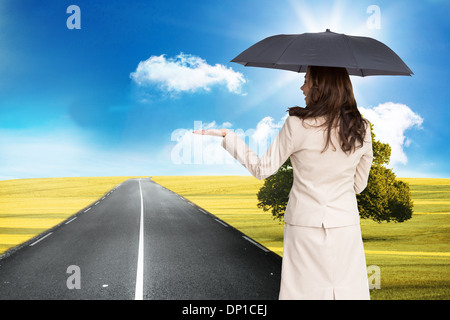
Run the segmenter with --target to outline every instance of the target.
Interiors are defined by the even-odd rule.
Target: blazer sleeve
[[[365,143],[366,151],[362,156],[356,168],[354,180],[354,189],[356,194],[360,193],[366,188],[371,167],[373,159],[373,151],[371,134],[370,127],[370,123],[368,126],[368,130],[366,133],[366,137],[368,137]]]
[[[257,154],[248,147],[245,142],[240,139],[237,134],[231,131],[228,132],[222,141],[222,147],[226,150],[256,178],[261,180],[266,178],[275,173],[294,151],[294,144],[293,139],[296,126],[293,122],[292,117],[288,117],[280,131],[263,156],[260,159]]]

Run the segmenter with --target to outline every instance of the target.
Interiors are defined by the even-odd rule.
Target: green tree
[[[389,163],[391,152],[391,148],[388,144],[375,140],[375,135],[372,127],[372,138],[374,158],[368,180],[368,184],[366,188],[362,193],[357,195],[358,206],[361,218],[367,219],[371,219],[378,222],[387,221],[402,222],[411,218],[413,209],[409,185],[403,181],[397,180],[393,171],[385,166]],[[258,202],[257,206],[265,211],[270,210],[274,219],[282,220],[285,212],[289,194],[293,181],[293,170],[289,158],[275,174],[265,179],[264,184],[257,194]]]
[[[271,210],[273,217],[281,220],[284,216],[289,195],[293,181],[293,169],[289,158],[278,170],[275,174],[266,178],[263,185],[257,194],[258,202],[257,206],[265,211]]]

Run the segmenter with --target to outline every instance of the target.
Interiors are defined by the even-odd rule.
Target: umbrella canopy
[[[394,51],[381,42],[371,38],[334,33],[327,28],[326,32],[285,35],[275,35],[260,41],[244,51],[231,61],[247,66],[280,69],[298,72],[306,72],[307,66],[346,67],[350,75],[362,76],[379,75],[412,75],[413,73]]]

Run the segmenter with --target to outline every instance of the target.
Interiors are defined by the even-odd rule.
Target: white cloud
[[[412,128],[420,128],[423,121],[422,117],[411,110],[407,105],[398,103],[387,102],[372,108],[359,108],[362,115],[366,118],[373,124],[376,137],[376,139],[390,145],[392,150],[390,164],[392,166],[399,163],[402,164],[406,164],[408,160],[403,148],[411,145],[411,140],[405,137],[405,131]]]
[[[139,85],[144,86],[154,84],[158,85],[160,89],[171,93],[184,92],[194,92],[200,90],[209,91],[211,86],[216,85],[225,85],[229,92],[240,94],[242,93],[242,86],[246,81],[241,73],[233,71],[231,68],[218,64],[214,66],[207,64],[205,60],[199,57],[192,55],[181,53],[174,58],[166,58],[165,55],[156,56],[152,56],[148,59],[139,63],[135,72],[130,73],[131,79]]]
[[[252,136],[252,137],[258,145],[263,145],[269,143],[271,143],[282,127],[284,123],[288,116],[287,113],[277,124],[272,117],[266,117],[261,120],[256,126],[256,130]],[[268,147],[270,145],[267,145],[267,149]]]

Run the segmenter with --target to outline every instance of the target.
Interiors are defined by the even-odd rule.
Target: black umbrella
[[[394,51],[381,42],[371,38],[334,33],[327,28],[326,32],[271,36],[255,44],[230,61],[247,66],[280,69],[298,72],[306,72],[307,66],[346,67],[350,75],[364,76],[377,75],[412,75],[413,73]]]

